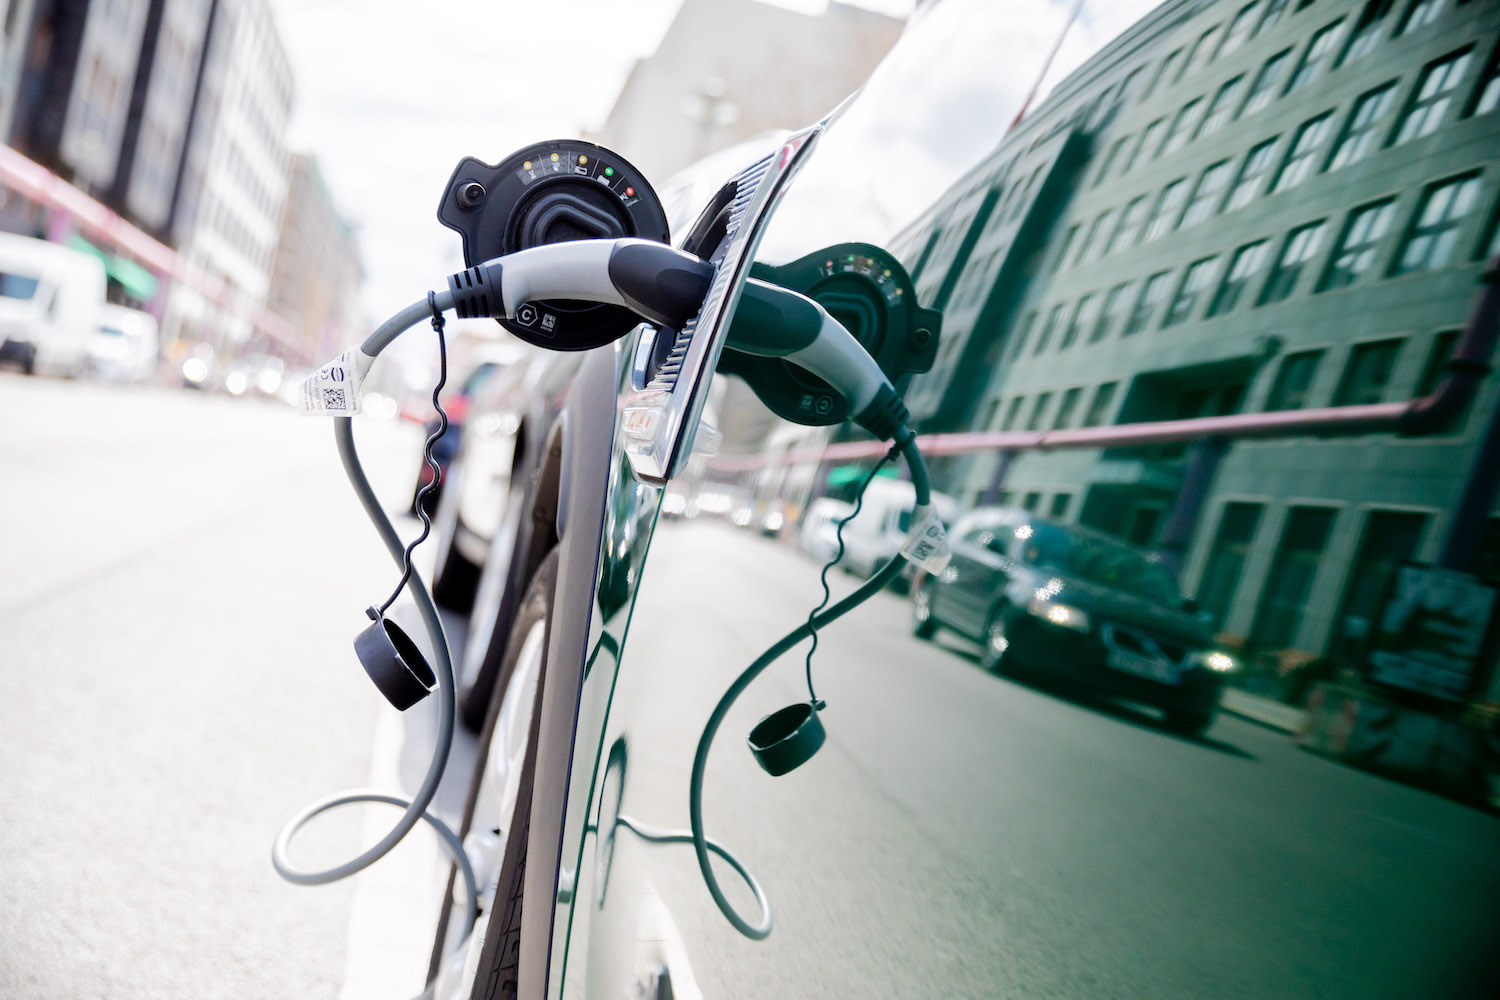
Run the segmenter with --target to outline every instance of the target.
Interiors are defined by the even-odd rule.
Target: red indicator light
[[[627,197],[632,197],[635,193],[634,188],[627,186],[625,193]]]

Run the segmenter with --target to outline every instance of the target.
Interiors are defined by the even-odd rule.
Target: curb
[[[1297,733],[1304,726],[1306,714],[1303,710],[1232,688],[1225,688],[1220,705],[1221,710],[1247,721],[1290,735]]]

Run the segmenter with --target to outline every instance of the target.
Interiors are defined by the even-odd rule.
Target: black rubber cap
[[[419,649],[400,627],[383,616],[379,617],[357,636],[354,643],[356,654],[369,677],[393,706],[403,711],[425,698],[435,688],[436,680],[434,673]]]
[[[752,729],[747,741],[750,749],[763,769],[775,777],[785,774],[809,760],[823,745],[827,734],[812,703],[797,703],[766,716]]]

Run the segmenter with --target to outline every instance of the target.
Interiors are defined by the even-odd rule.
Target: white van
[[[878,477],[867,486],[858,515],[845,526],[843,533],[845,553],[841,566],[849,572],[865,578],[899,553],[909,530],[915,502],[915,489],[909,481]],[[956,512],[956,505],[952,498],[944,494],[933,492],[933,505],[945,524],[950,524]]]
[[[0,232],[0,360],[18,363],[25,372],[74,375],[83,373],[106,294],[106,278],[102,261],[96,256],[42,240]]]
[[[158,352],[158,324],[155,317],[143,311],[113,304],[106,304],[101,307],[99,319],[88,346],[88,368],[91,374],[110,381],[135,382],[148,380],[155,372]]]

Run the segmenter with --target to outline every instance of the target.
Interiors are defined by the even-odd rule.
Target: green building
[[[1411,399],[1435,386],[1477,293],[1486,262],[1500,251],[1496,222],[1500,191],[1500,3],[1466,0],[1169,0],[1069,76],[972,171],[901,235],[896,249],[910,262],[922,301],[946,311],[941,355],[932,372],[914,382],[906,397],[923,431],[1050,429]],[[1347,654],[1364,632],[1397,562],[1434,560],[1497,399],[1488,378],[1467,413],[1437,436],[1405,438],[1389,434],[1231,442],[1223,454],[1180,565],[1184,589],[1265,663]],[[966,454],[940,463],[938,483],[965,503],[1009,502],[1155,546],[1184,479],[1189,447]],[[1500,519],[1478,538],[1488,576],[1500,568]]]

